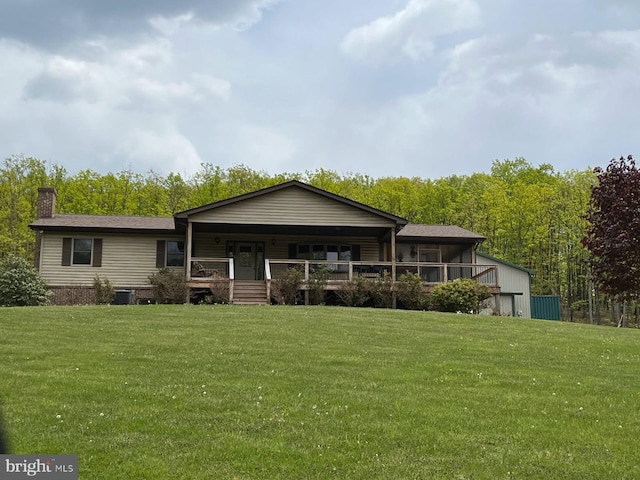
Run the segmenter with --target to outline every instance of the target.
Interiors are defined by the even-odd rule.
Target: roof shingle
[[[65,229],[73,228],[78,229],[99,229],[155,231],[166,231],[175,230],[175,222],[173,217],[158,217],[124,216],[90,215],[64,214],[54,214],[53,218],[40,218],[30,224],[30,228],[45,229],[54,229],[58,228]]]
[[[421,238],[444,239],[454,239],[474,241],[482,242],[487,238],[460,227],[451,225],[436,225],[414,224],[407,224],[397,235],[399,238]]]

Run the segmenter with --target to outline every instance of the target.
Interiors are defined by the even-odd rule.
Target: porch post
[[[391,228],[390,232],[391,238],[391,267],[392,281],[395,282],[396,280],[396,247],[395,228]]]
[[[186,253],[186,270],[187,280],[191,280],[191,263],[192,241],[193,234],[192,229],[192,225],[191,221],[188,221],[187,226],[187,230]]]
[[[192,231],[192,224],[188,219],[187,223],[187,227],[186,252],[186,266],[185,264],[186,272],[186,278],[188,283],[191,279],[191,253]],[[190,299],[191,289],[188,287],[185,303],[190,303]]]
[[[390,229],[391,247],[391,272],[393,289],[392,290],[392,308],[396,310],[397,304],[397,292],[395,287],[396,281],[396,240],[395,236],[396,232],[395,227]]]

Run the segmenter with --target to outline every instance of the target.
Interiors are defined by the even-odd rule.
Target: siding
[[[530,282],[530,277],[529,273],[520,269],[501,262],[495,259],[486,257],[478,252],[476,263],[486,265],[497,265],[498,277],[501,291],[505,293],[522,293],[522,295],[515,295],[515,312],[512,312],[512,303],[511,296],[507,295],[501,295],[500,301],[501,305],[501,314],[518,316],[518,312],[522,312],[522,317],[531,318],[531,305]]]
[[[158,235],[110,235],[106,234],[86,235],[76,235],[52,233],[44,233],[42,237],[42,259],[40,273],[50,286],[74,285],[81,286],[93,285],[94,278],[97,274],[103,279],[108,278],[115,287],[138,287],[149,286],[148,277],[157,271],[156,266],[156,243],[157,239],[176,240],[185,240],[181,237],[170,237]],[[62,238],[71,236],[75,238],[103,238],[102,267],[96,267],[81,265],[62,266]]]
[[[289,188],[262,196],[235,203],[190,216],[189,220],[193,222],[213,223],[278,225],[296,225],[319,226],[323,225],[340,226],[356,226],[395,227],[395,222],[375,214],[325,197],[321,195],[298,188]]]

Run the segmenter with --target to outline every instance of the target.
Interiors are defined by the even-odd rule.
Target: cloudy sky
[[[226,168],[239,163],[271,174],[323,169],[374,176],[415,176],[430,178],[489,171],[493,160],[524,157],[533,164],[550,163],[559,171],[605,165],[611,157],[640,152],[640,2],[634,0],[245,0],[0,0],[0,144],[2,158],[19,153],[64,166],[72,174],[87,167],[102,173],[126,170],[191,175],[204,161]]]

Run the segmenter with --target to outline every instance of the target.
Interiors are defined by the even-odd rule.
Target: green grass
[[[0,394],[13,453],[78,453],[81,479],[392,479],[640,479],[638,375],[640,371],[640,335],[639,331],[531,320],[383,310],[316,307],[141,306],[137,307],[61,307],[0,309]]]

